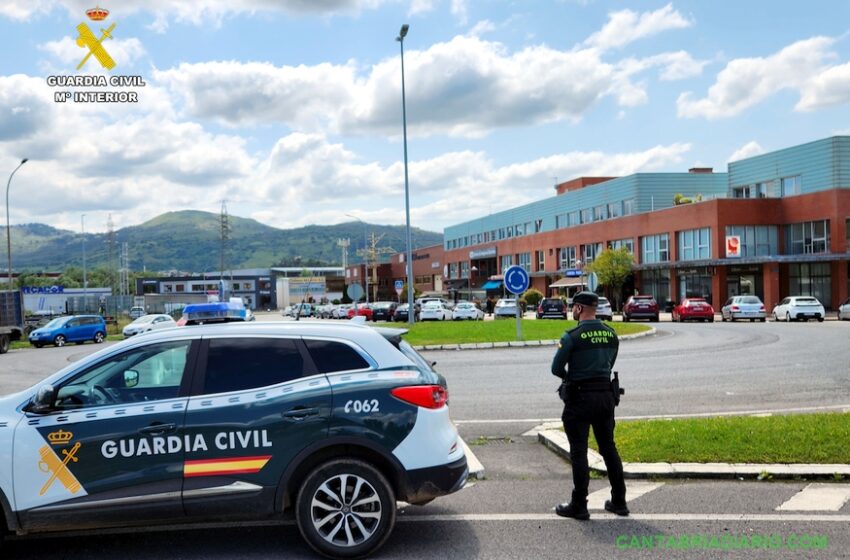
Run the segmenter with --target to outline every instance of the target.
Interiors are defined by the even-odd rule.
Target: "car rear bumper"
[[[455,492],[461,489],[466,482],[469,473],[466,456],[463,456],[458,460],[448,464],[407,471],[403,491],[406,495],[401,498],[405,501],[412,504],[426,503],[437,497]]]
[[[625,312],[631,318],[654,318],[660,315],[658,311],[637,310],[633,311]]]

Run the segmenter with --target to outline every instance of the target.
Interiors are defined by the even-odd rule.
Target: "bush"
[[[525,292],[522,296],[522,298],[530,308],[536,308],[544,296],[541,292],[535,289],[531,288]]]

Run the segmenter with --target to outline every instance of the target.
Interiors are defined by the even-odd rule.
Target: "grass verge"
[[[825,413],[821,414],[785,415],[765,417],[725,417],[690,419],[629,421],[618,422],[615,432],[617,447],[624,462],[673,462],[784,463],[850,464],[850,413]],[[597,448],[591,431],[591,447]]]
[[[516,328],[514,320],[495,320],[493,321],[441,321],[416,323],[404,337],[411,345],[428,345],[516,341]],[[563,335],[565,330],[573,328],[577,322],[569,320],[533,320],[523,319],[522,324],[523,340],[547,340],[558,339]],[[606,323],[614,329],[618,335],[633,334],[650,330],[648,325],[625,323]]]

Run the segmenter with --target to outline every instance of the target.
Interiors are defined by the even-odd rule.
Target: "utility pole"
[[[350,246],[350,239],[346,238],[341,238],[337,240],[337,244],[342,250],[342,268],[345,270],[347,266],[348,247]]]
[[[370,268],[372,277],[371,281],[373,288],[373,301],[377,301],[377,268],[381,255],[395,253],[395,250],[389,247],[378,247],[378,244],[384,236],[384,234],[377,236],[372,232],[366,249],[357,251],[358,256],[362,256],[366,264],[366,270],[367,286],[370,273]]]
[[[109,284],[112,290],[112,294],[115,295],[116,289],[115,280],[116,282],[115,269],[115,239],[114,224],[110,213],[108,216],[107,227],[107,233],[108,255],[107,267],[109,280]]]
[[[119,277],[120,287],[119,292],[121,296],[129,295],[129,268],[128,245],[127,241],[122,243],[121,252],[119,258]]]
[[[223,276],[225,268],[225,252],[227,243],[230,237],[230,227],[228,214],[226,204],[226,200],[222,200],[221,206],[220,223],[220,265],[219,294],[219,301],[225,301],[224,277]]]

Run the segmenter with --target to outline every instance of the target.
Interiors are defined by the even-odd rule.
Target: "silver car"
[[[838,320],[850,320],[850,298],[849,298],[839,306],[838,313]]]
[[[500,299],[496,304],[494,312],[494,318],[498,319],[501,318],[506,318],[515,317],[517,309],[517,300],[513,298],[509,299]]]
[[[721,309],[721,320],[724,322],[728,320],[733,321],[740,319],[747,319],[752,322],[757,320],[762,322],[766,322],[766,312],[764,304],[759,297],[752,295],[739,295],[728,299]]]
[[[612,321],[613,317],[612,310],[610,302],[607,298],[603,297],[599,297],[596,314],[596,319],[603,320]]]

